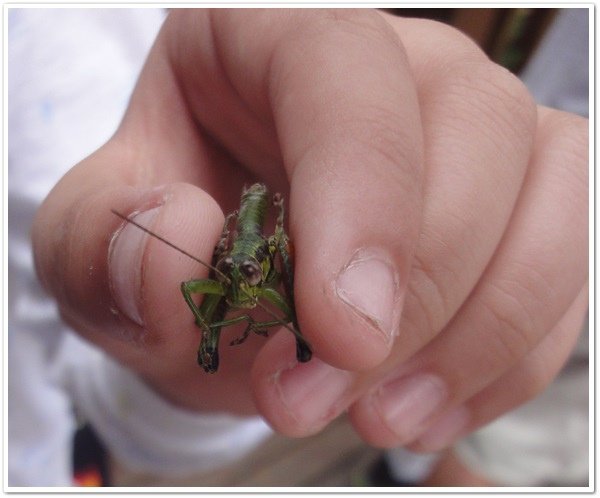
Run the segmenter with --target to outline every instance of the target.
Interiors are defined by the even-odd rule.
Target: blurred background
[[[387,12],[400,16],[426,18],[439,21],[451,25],[465,33],[479,45],[492,60],[517,73],[523,68],[557,15],[559,9],[553,8],[424,8],[417,8],[399,9],[381,9]]]

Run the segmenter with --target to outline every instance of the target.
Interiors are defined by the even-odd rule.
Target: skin
[[[244,10],[172,11],[144,67],[123,122],[110,141],[71,170],[48,196],[37,216],[33,232],[35,259],[41,281],[57,300],[65,320],[82,335],[138,373],[157,392],[180,407],[205,412],[261,413],[277,431],[295,437],[316,433],[345,410],[363,440],[383,448],[402,444],[418,450],[437,450],[537,395],[562,368],[577,338],[587,305],[588,195],[588,120],[537,106],[518,79],[490,61],[470,40],[452,28],[430,21],[394,18],[369,10]],[[178,289],[181,281],[206,277],[207,270],[151,238],[128,246],[122,241],[136,239],[110,211],[139,212],[149,228],[208,262],[226,214],[237,207],[242,186],[261,180],[286,197],[290,235],[295,245],[295,298],[299,322],[315,353],[312,361],[297,365],[293,336],[284,329],[268,339],[252,335],[243,346],[222,347],[219,374],[207,375],[195,364],[199,333]],[[346,292],[347,284],[377,274],[391,290],[374,303]],[[221,339],[224,346],[242,331],[232,326]],[[365,308],[382,313],[382,320],[371,319]],[[396,277],[386,278],[382,269],[392,268]],[[128,260],[122,247],[136,247]]]

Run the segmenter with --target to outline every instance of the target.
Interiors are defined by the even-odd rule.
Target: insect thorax
[[[268,194],[266,188],[262,185],[256,183],[243,192],[237,223],[237,230],[240,236],[249,235],[261,235],[263,229],[268,203]]]

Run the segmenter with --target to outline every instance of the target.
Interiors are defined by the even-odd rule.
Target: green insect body
[[[308,344],[301,334],[295,311],[293,289],[293,264],[290,252],[290,241],[284,230],[284,217],[283,198],[278,194],[273,195],[273,204],[279,211],[273,236],[266,237],[263,233],[269,198],[266,187],[261,184],[255,184],[243,191],[239,210],[226,216],[221,236],[214,250],[208,278],[186,281],[181,284],[181,292],[195,318],[195,324],[203,331],[197,357],[199,365],[208,373],[217,372],[219,364],[219,339],[222,328],[244,322],[248,323],[242,335],[230,344],[241,344],[252,332],[266,336],[268,328],[283,325],[295,334],[296,340],[296,354],[299,362],[308,362],[313,354]],[[242,309],[249,310],[258,306],[268,312],[274,319],[267,321],[256,321],[247,313],[227,319],[226,316],[230,310]],[[194,257],[129,219],[115,212],[118,215],[188,256]],[[193,294],[204,294],[200,307],[193,300]],[[264,305],[264,300],[280,312],[279,316]],[[277,290],[283,283],[284,295]],[[234,231],[229,227],[236,220]],[[279,270],[276,262],[279,256]]]

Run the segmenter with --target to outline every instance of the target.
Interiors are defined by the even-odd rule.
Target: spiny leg
[[[209,332],[204,332],[198,349],[197,358],[198,364],[208,373],[214,373],[218,370],[219,362],[219,352],[218,350],[221,327],[217,327],[211,326]],[[223,296],[218,303],[212,318],[217,321],[221,321],[225,316],[229,308],[225,298]]]
[[[276,235],[279,232],[284,233],[284,217],[285,213],[284,209],[283,196],[279,193],[275,193],[273,196],[273,204],[278,210],[278,215],[276,221],[276,226],[275,231]]]
[[[275,194],[273,198],[273,204],[279,211],[276,223],[275,232],[269,243],[276,245],[276,249],[280,256],[282,271],[282,279],[285,293],[289,301],[290,307],[289,315],[294,328],[298,332],[296,335],[296,350],[298,362],[306,362],[310,360],[312,356],[312,351],[306,340],[302,336],[295,311],[294,290],[293,247],[284,229],[284,212],[283,199],[280,194]]]
[[[258,321],[254,320],[250,315],[244,314],[230,319],[217,322],[214,322],[210,327],[224,327],[247,321],[248,325],[241,336],[231,341],[230,345],[242,344],[253,331],[259,335],[268,336],[268,333],[266,329],[286,323],[284,320]]]
[[[220,322],[224,317],[229,307],[225,300],[223,287],[221,283],[217,281],[209,279],[202,279],[189,281],[181,283],[181,291],[186,302],[194,315],[196,325],[202,330],[202,336],[198,352],[198,362],[204,369],[207,373],[213,373],[217,371],[219,362],[218,347],[220,332],[220,327],[215,327],[213,322]],[[192,298],[194,293],[200,293],[205,294],[200,308],[196,305]]]
[[[236,339],[232,340],[230,343],[231,346],[241,344],[247,339],[251,332],[253,332],[264,337],[268,337],[268,328],[280,325],[282,323],[278,320],[259,322],[254,321],[250,316],[244,316],[244,318],[247,318],[249,322],[242,335]]]

